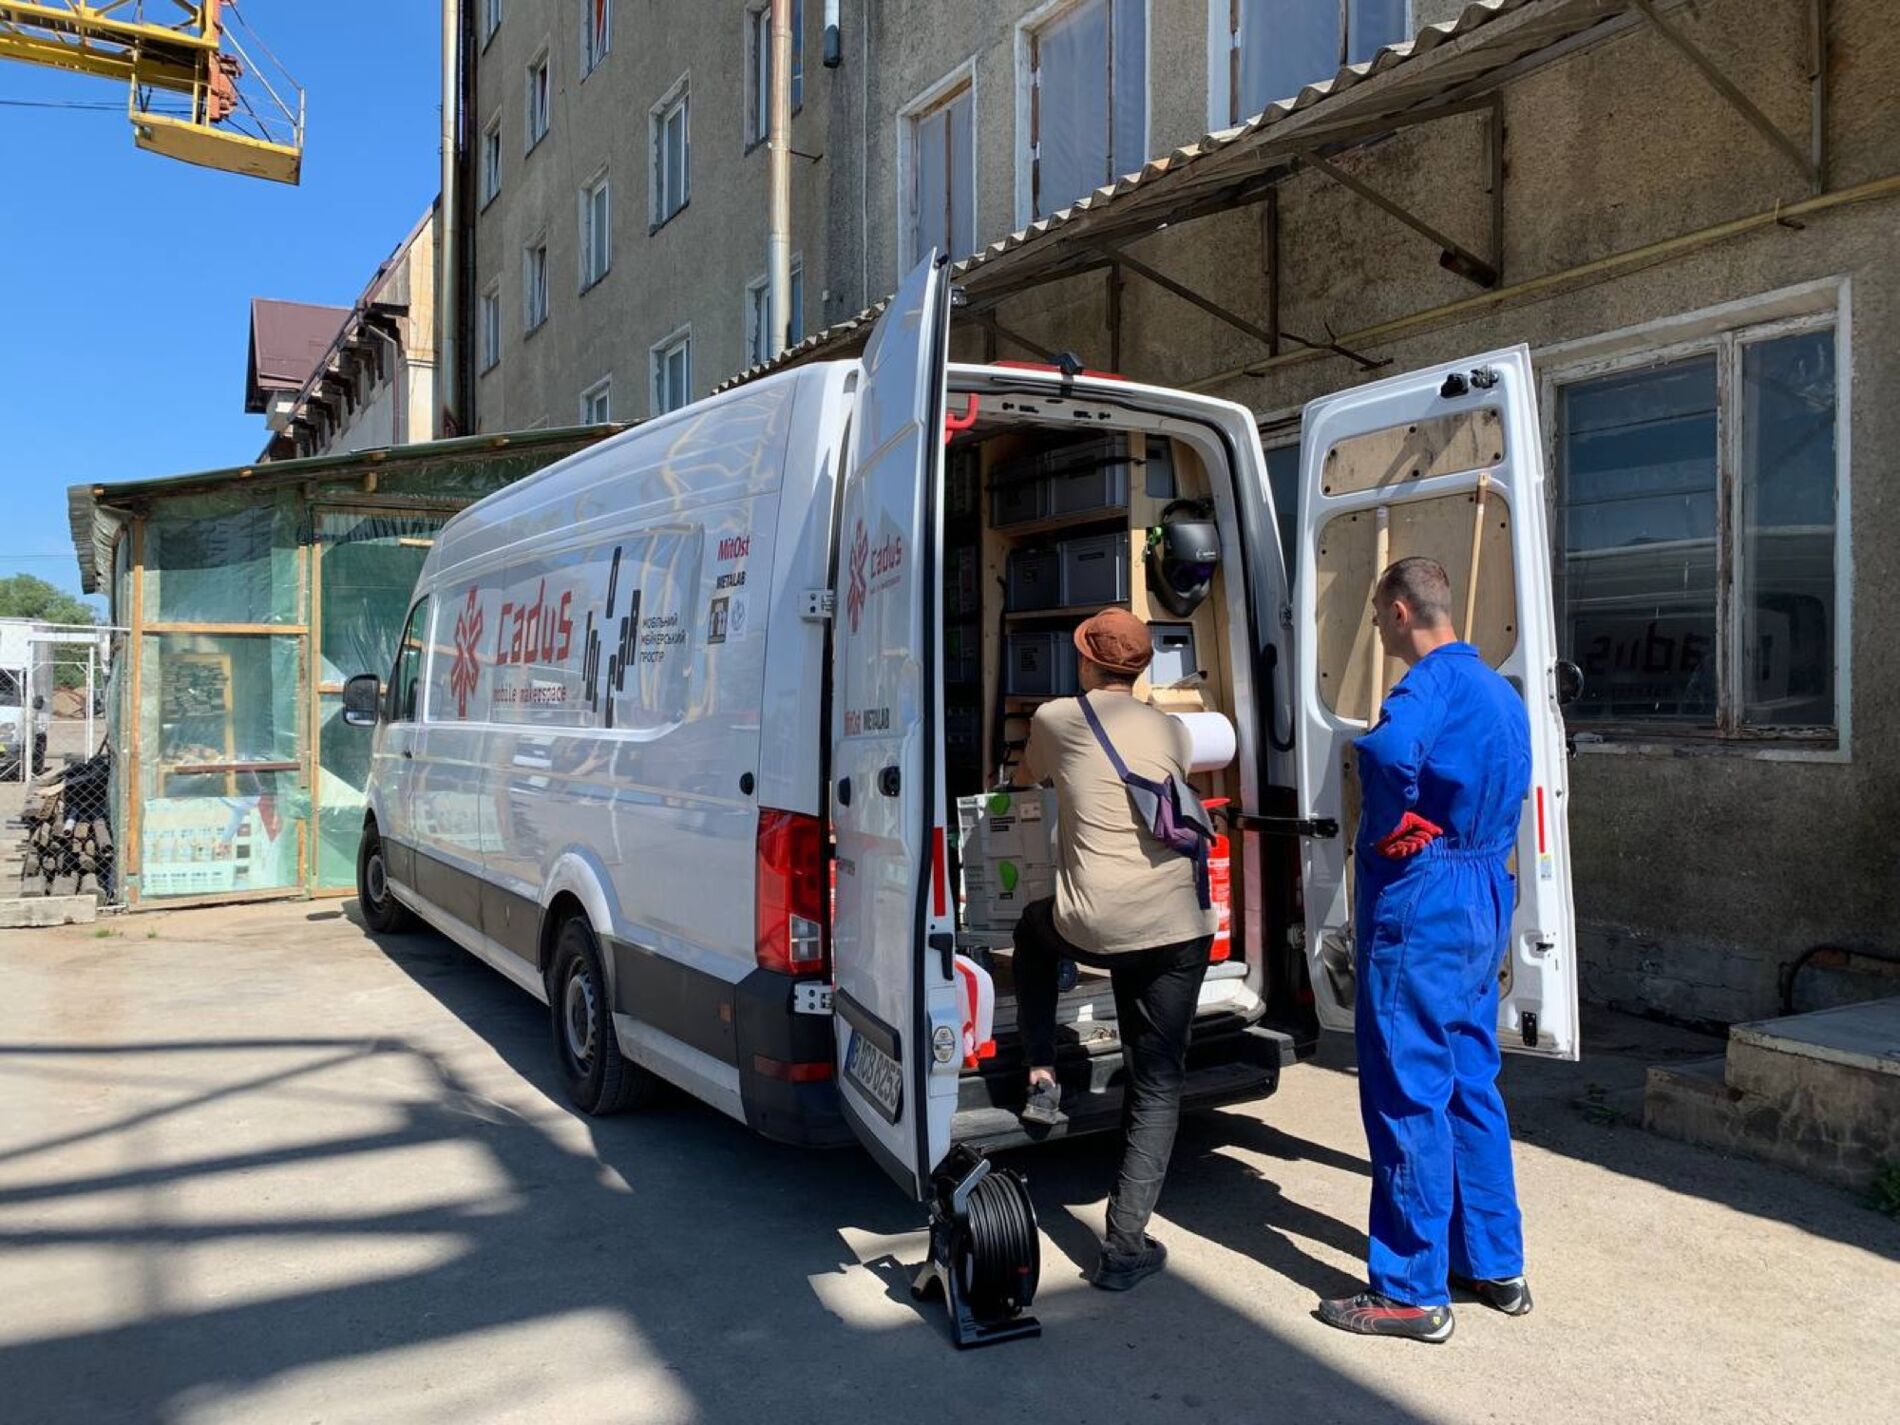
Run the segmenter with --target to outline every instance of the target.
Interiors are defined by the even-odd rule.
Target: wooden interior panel
[[[1341,716],[1365,720],[1369,710],[1368,670],[1371,658],[1371,597],[1378,570],[1374,568],[1376,517],[1372,510],[1338,516],[1321,529],[1315,570],[1318,687],[1324,705]],[[1436,558],[1445,566],[1451,585],[1454,623],[1462,623],[1473,555],[1474,492],[1399,503],[1389,507],[1389,562],[1417,554]],[[1486,498],[1479,572],[1479,588],[1473,630],[1459,629],[1460,636],[1476,643],[1487,662],[1496,667],[1515,650],[1518,627],[1509,507],[1495,487]],[[1403,674],[1403,664],[1384,658],[1381,696]]]
[[[1419,480],[1496,466],[1504,457],[1504,433],[1500,410],[1486,407],[1391,427],[1342,440],[1327,450],[1322,475],[1322,493],[1333,495],[1404,485]]]

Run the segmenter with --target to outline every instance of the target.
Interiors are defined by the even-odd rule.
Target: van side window
[[[418,714],[418,691],[420,686],[424,632],[426,627],[428,602],[426,597],[418,601],[410,613],[399,647],[389,686],[387,717],[391,721],[415,721]]]

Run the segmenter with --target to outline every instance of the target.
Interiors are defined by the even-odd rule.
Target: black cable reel
[[[1023,1175],[1013,1169],[999,1168],[967,1145],[956,1145],[934,1177],[930,1209],[930,1256],[915,1278],[911,1292],[920,1301],[942,1292],[951,1318],[952,1341],[960,1350],[1040,1335],[1040,1322],[1027,1312],[1040,1281],[1040,1246],[1036,1215]]]

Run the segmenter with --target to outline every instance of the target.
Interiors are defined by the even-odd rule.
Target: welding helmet
[[[1164,508],[1159,523],[1148,530],[1146,548],[1147,587],[1150,597],[1175,617],[1189,617],[1205,598],[1220,560],[1218,530],[1212,516],[1211,502],[1201,500],[1175,500]]]

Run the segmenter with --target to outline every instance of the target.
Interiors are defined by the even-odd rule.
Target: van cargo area
[[[953,1131],[956,1140],[989,1147],[1023,1140],[1017,1116],[1026,1066],[1019,1038],[1011,937],[1021,906],[1054,892],[1054,792],[999,792],[1020,760],[1038,706],[1079,692],[1073,629],[1108,604],[1127,608],[1151,626],[1157,656],[1134,695],[1165,712],[1221,714],[1238,727],[1252,699],[1246,641],[1232,636],[1245,622],[1245,563],[1233,514],[1232,478],[1216,448],[1172,433],[1155,417],[1090,401],[979,398],[974,425],[952,440],[945,463],[942,612],[946,790],[951,800],[949,874],[957,895],[957,950],[990,970],[995,986],[994,1056],[965,1069]],[[1224,879],[1229,910],[1200,999],[1192,1061],[1222,1068],[1191,1076],[1187,1102],[1207,1104],[1270,1093],[1281,1062],[1294,1056],[1291,1036],[1259,1027],[1273,969],[1249,959],[1247,877],[1237,865]],[[1120,1111],[1121,1059],[1116,1007],[1107,971],[1080,964],[1058,1004],[1057,1057],[1069,1132],[1111,1126]],[[1172,503],[1206,500],[1221,531],[1222,560],[1205,599],[1183,615],[1166,609],[1150,595],[1146,535]],[[1256,790],[1242,763],[1260,754],[1249,729],[1240,728],[1240,754],[1227,766],[1191,776],[1203,799],[1237,802]],[[1266,929],[1265,906],[1253,908],[1256,932]],[[964,406],[953,369],[951,408]]]

